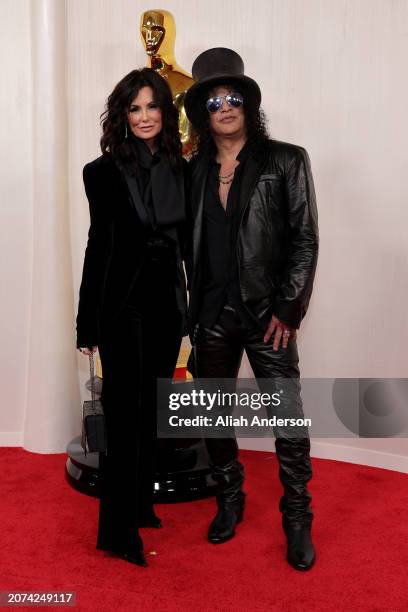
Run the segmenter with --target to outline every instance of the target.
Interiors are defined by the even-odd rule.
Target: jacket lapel
[[[150,221],[145,207],[142,201],[139,190],[137,180],[135,175],[129,175],[128,173],[124,173],[123,175],[127,184],[130,196],[130,199],[136,211],[143,226],[150,226]]]
[[[192,173],[191,181],[192,185],[191,194],[191,203],[194,223],[193,234],[193,264],[194,270],[197,270],[197,264],[199,256],[202,232],[202,222],[206,184],[209,170],[209,161],[207,157],[203,157],[195,166]]]
[[[150,226],[150,220],[147,212],[143,202],[141,198],[137,181],[136,176],[131,174],[127,172],[119,160],[115,159],[115,163],[127,185],[129,193],[129,197],[130,201],[135,209],[142,224],[144,227]]]
[[[250,155],[249,155],[245,162],[245,165],[241,180],[241,185],[239,201],[239,216],[240,222],[245,212],[260,175],[265,164],[265,158],[257,159]]]

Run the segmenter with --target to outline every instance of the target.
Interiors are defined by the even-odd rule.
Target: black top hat
[[[224,84],[230,84],[237,88],[237,91],[244,96],[244,105],[246,96],[250,96],[254,98],[259,108],[261,100],[261,91],[256,81],[249,77],[244,75],[244,64],[242,58],[233,50],[226,48],[212,48],[201,53],[194,62],[192,68],[192,77],[196,82],[190,87],[185,96],[184,105],[187,116],[193,125],[198,123],[200,118],[204,112],[207,112],[204,105],[204,94],[217,85]]]

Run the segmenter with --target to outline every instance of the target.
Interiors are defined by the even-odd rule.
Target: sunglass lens
[[[214,97],[207,100],[206,105],[207,109],[210,113],[214,113],[218,111],[221,108],[222,104],[222,99],[219,97]]]
[[[231,106],[236,108],[240,107],[243,103],[243,98],[241,94],[237,93],[233,93],[226,96],[227,103]]]

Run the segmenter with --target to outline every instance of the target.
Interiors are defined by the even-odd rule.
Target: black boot
[[[314,547],[311,538],[311,525],[293,525],[287,524],[283,518],[283,528],[287,538],[287,560],[291,566],[298,570],[304,571],[311,569],[315,562],[316,556]]]
[[[277,456],[279,463],[279,476],[284,489],[284,494],[281,498],[279,508],[282,514],[282,526],[287,539],[287,559],[290,565],[298,570],[308,570],[313,566],[316,556],[311,537],[311,527],[313,516],[310,506],[311,496],[307,488],[307,482],[312,478],[312,470],[310,458],[310,438],[277,438],[275,442]]]
[[[217,544],[225,542],[231,539],[235,534],[235,526],[242,521],[245,501],[245,494],[241,491],[244,478],[244,473],[243,466],[237,460],[233,460],[228,464],[222,467],[218,466],[213,466],[213,477],[218,484],[218,492],[216,497],[218,509],[217,514],[209,526],[208,539],[211,543]]]
[[[122,545],[117,542],[106,542],[99,538],[97,545],[97,549],[109,552],[118,557],[130,563],[143,567],[147,567],[147,562],[144,555],[142,540],[138,534],[133,538],[131,547]]]

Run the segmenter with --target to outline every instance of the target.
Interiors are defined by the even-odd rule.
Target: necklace
[[[219,183],[224,184],[228,184],[232,183],[233,179],[233,174],[234,176],[235,168],[233,171],[226,175],[223,175],[219,174],[218,180],[219,178]]]
[[[229,178],[234,174],[235,170],[235,168],[233,171],[226,175],[223,175],[219,174],[219,178],[222,179],[227,179]]]

